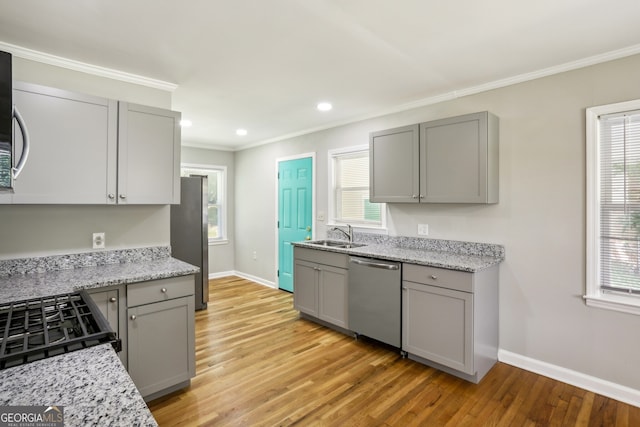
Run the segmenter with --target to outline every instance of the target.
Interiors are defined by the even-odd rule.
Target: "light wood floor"
[[[357,340],[300,318],[292,306],[292,295],[235,277],[210,281],[210,301],[208,310],[196,313],[196,375],[189,388],[151,402],[149,406],[160,426],[358,426],[534,426],[640,426],[640,409],[563,383],[500,363],[491,370],[478,386],[401,357],[398,353],[364,340]]]

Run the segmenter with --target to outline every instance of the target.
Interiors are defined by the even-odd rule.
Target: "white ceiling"
[[[185,144],[237,149],[418,105],[488,87],[494,87],[531,76],[640,52],[640,0],[457,0],[83,0],[0,0],[0,41],[81,62],[176,84],[172,107],[194,122],[192,127],[182,131]],[[318,101],[331,101],[335,109],[321,114],[315,108]],[[248,136],[236,136],[236,128],[247,128]]]

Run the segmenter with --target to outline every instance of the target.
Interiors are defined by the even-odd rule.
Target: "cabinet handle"
[[[136,320],[137,316],[136,318],[136,315],[131,315],[130,318],[132,320]]]
[[[437,276],[435,275],[431,275],[430,277],[432,278],[430,279],[437,280]]]
[[[167,289],[163,287],[162,289],[161,287],[161,292],[163,293],[167,293]]]
[[[126,199],[126,195],[122,194],[120,194],[119,197],[121,200],[125,200]]]
[[[421,199],[423,199],[425,196],[421,194],[419,197]]]
[[[114,297],[110,297],[112,298],[109,298],[109,301],[112,303],[114,303],[118,300]]]
[[[417,199],[419,197],[415,194],[413,194],[412,197],[413,199]]]
[[[108,195],[108,199],[110,200],[114,200],[115,199],[115,195],[113,193],[109,193]]]

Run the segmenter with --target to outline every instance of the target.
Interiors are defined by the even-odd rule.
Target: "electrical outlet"
[[[257,252],[255,251],[253,251],[253,260],[256,260],[257,258]]]
[[[428,224],[418,224],[418,232],[417,230],[418,235],[424,235],[424,236],[428,235],[429,231],[428,230]]]
[[[105,247],[105,234],[104,232],[100,232],[98,233],[93,233],[93,249],[104,249]]]

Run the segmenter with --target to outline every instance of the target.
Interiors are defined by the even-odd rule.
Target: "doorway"
[[[278,288],[290,292],[294,292],[293,275],[293,249],[292,242],[312,239],[314,234],[313,213],[315,208],[313,193],[315,181],[314,176],[314,168],[315,158],[314,154],[306,154],[299,157],[277,160],[278,182],[277,201],[278,211],[277,220]]]

